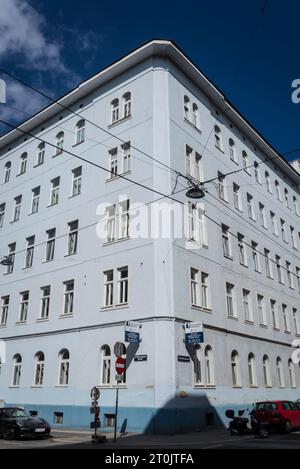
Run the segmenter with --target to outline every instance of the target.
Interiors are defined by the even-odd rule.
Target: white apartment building
[[[299,175],[239,113],[176,45],[170,41],[153,40],[112,64],[30,119],[0,138],[0,255],[14,261],[11,265],[0,265],[0,337],[5,343],[6,353],[1,357],[0,396],[6,405],[21,405],[34,414],[46,418],[53,426],[90,427],[90,388],[99,385],[102,429],[106,430],[113,426],[115,399],[114,343],[122,341],[126,360],[126,374],[120,386],[118,428],[154,432],[185,431],[223,422],[225,408],[245,409],[261,399],[299,399],[300,369],[291,359],[293,341],[300,337],[300,224]],[[132,210],[135,204],[155,207],[162,194],[173,196],[160,200],[167,207],[184,208],[188,223],[188,230],[181,236],[172,231],[168,236],[133,236],[132,225],[136,223]],[[191,348],[185,346],[183,324],[190,321],[204,321],[204,342]],[[141,342],[136,348],[124,342],[124,320],[135,320],[141,324]],[[178,173],[205,183],[205,197],[199,201],[186,198],[187,180]],[[105,216],[106,238],[101,238],[97,227],[101,214]],[[175,219],[175,228],[180,230],[184,221]],[[168,228],[168,219],[163,217],[164,228]]]

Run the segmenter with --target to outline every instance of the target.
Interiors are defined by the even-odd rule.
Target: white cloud
[[[45,20],[37,11],[32,8],[27,0],[0,0],[0,58],[2,60],[8,56],[18,55],[19,58],[22,58],[24,63],[40,70],[55,70],[58,72],[65,72],[66,70],[61,57],[61,46],[47,38],[45,32]]]

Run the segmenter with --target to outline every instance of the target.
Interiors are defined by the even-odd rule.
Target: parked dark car
[[[33,437],[38,438],[48,436],[50,436],[50,432],[51,430],[49,424],[43,419],[29,416],[22,408],[12,407],[7,407],[5,408],[0,408],[0,436],[8,440],[15,439],[23,437]]]
[[[260,402],[256,404],[255,409],[255,414],[259,420],[263,423],[268,423],[271,428],[284,431],[288,433],[293,430],[300,428],[300,409],[294,402],[290,401],[269,401],[265,402]]]

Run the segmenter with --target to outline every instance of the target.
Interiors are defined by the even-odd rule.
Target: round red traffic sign
[[[115,367],[117,374],[123,374],[125,370],[125,361],[122,357],[118,357],[116,360]]]

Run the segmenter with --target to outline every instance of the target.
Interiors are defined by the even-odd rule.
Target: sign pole
[[[115,414],[115,418],[114,435],[114,442],[116,442],[117,426],[118,410],[118,406],[119,388],[119,376],[117,376],[117,380],[116,395],[116,399]]]

